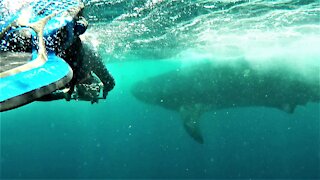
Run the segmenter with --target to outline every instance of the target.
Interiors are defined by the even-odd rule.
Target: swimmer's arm
[[[107,69],[101,58],[98,55],[93,62],[92,61],[93,65],[92,71],[98,76],[98,78],[101,80],[105,87],[109,91],[113,88],[115,84],[114,79]]]
[[[107,69],[101,57],[90,48],[87,47],[85,48],[86,52],[86,57],[89,57],[89,64],[91,71],[96,74],[101,81],[104,85],[104,93],[106,93],[111,90],[112,90],[115,85],[115,83],[114,79]]]

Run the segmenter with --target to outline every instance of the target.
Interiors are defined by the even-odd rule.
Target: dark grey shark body
[[[174,71],[170,72],[138,82],[133,86],[132,91],[133,95],[138,99],[144,102],[161,106],[165,108],[180,112],[182,118],[184,122],[184,126],[188,133],[199,143],[203,143],[203,139],[199,129],[199,119],[202,114],[207,111],[239,107],[261,106],[275,108],[282,110],[289,113],[293,113],[297,105],[304,105],[309,102],[319,102],[320,98],[320,77],[318,76],[311,81],[307,81],[301,74],[296,73],[279,68],[275,68],[264,71],[257,70],[243,61],[236,61],[238,62],[228,64],[205,63],[196,64],[178,71]]]

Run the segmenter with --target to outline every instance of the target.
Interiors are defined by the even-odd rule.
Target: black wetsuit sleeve
[[[107,69],[101,58],[98,54],[94,52],[94,50],[88,47],[85,47],[87,45],[84,45],[85,56],[87,58],[89,58],[89,65],[92,72],[95,73],[104,85],[104,90],[108,91],[112,90],[115,85],[115,83],[114,79]]]

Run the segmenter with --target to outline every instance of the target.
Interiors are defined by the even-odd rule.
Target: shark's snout
[[[141,101],[148,103],[150,103],[153,96],[153,92],[151,90],[152,88],[147,84],[149,83],[144,81],[140,81],[136,83],[131,87],[131,94],[136,98]]]
[[[143,93],[142,89],[140,85],[142,83],[139,82],[134,84],[133,84],[131,88],[131,93],[135,98],[140,99]]]

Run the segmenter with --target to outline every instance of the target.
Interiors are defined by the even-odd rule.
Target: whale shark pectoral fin
[[[203,137],[200,130],[199,121],[202,114],[202,112],[200,108],[195,106],[191,106],[185,107],[187,106],[183,106],[181,107],[180,108],[180,114],[183,121],[184,127],[187,133],[196,141],[201,144],[204,142]]]
[[[281,110],[285,112],[290,114],[294,113],[296,106],[297,105],[294,105],[286,103],[287,104],[283,104],[278,108]]]
[[[201,144],[205,143],[204,142],[201,132],[199,128],[199,122],[197,120],[190,118],[188,119],[183,119],[184,123],[184,127],[187,133],[196,141]]]

